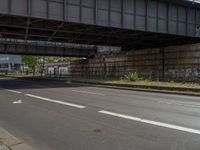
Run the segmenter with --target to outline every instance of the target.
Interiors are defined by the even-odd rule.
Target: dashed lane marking
[[[101,96],[105,96],[105,94],[94,92],[89,91],[75,90],[71,90],[74,92],[86,94],[97,95]]]
[[[135,121],[139,122],[153,125],[167,128],[181,131],[191,133],[200,135],[200,130],[189,128],[181,126],[173,125],[174,124],[169,124],[161,122],[154,121],[140,118],[132,116],[121,114],[108,111],[102,110],[98,112],[100,113],[112,116],[121,118]]]
[[[14,90],[8,89],[6,89],[6,91],[18,94],[21,94],[22,92]]]
[[[43,97],[35,95],[29,94],[25,94],[25,96],[26,96],[38,99],[45,101],[46,101],[59,104],[64,105],[65,105],[77,108],[82,109],[86,108],[86,106],[75,104],[67,102],[64,102],[59,100],[55,100]]]

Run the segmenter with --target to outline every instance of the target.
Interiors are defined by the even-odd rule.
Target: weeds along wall
[[[196,44],[192,45],[174,46],[169,47],[137,50],[126,51],[101,53],[97,54],[95,58],[86,60],[71,62],[71,73],[73,76],[96,77],[121,77],[131,72],[136,72],[144,78],[154,80],[165,80],[172,81],[170,80],[179,81],[191,81],[200,82],[200,44]]]

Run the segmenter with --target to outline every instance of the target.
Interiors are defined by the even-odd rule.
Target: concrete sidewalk
[[[28,145],[24,143],[20,140],[12,135],[2,128],[0,126],[0,150],[35,150]]]

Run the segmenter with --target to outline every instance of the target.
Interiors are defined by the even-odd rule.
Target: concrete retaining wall
[[[130,72],[138,72],[142,77],[149,79],[158,80],[191,81],[200,82],[200,47],[199,43],[194,45],[189,45],[177,46],[161,48],[148,49],[127,51],[128,52],[110,52],[98,54],[95,58],[87,60],[76,62],[71,63],[71,73],[75,76],[105,76],[120,77]]]

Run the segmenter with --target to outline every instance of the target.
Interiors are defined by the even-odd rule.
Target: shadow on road
[[[0,90],[2,90],[1,88],[14,89],[36,89],[53,88],[67,88],[84,87],[93,87],[90,85],[86,85],[75,83],[67,83],[67,81],[63,81],[39,80],[31,80],[23,78],[19,79],[8,78],[0,77],[0,86]]]

